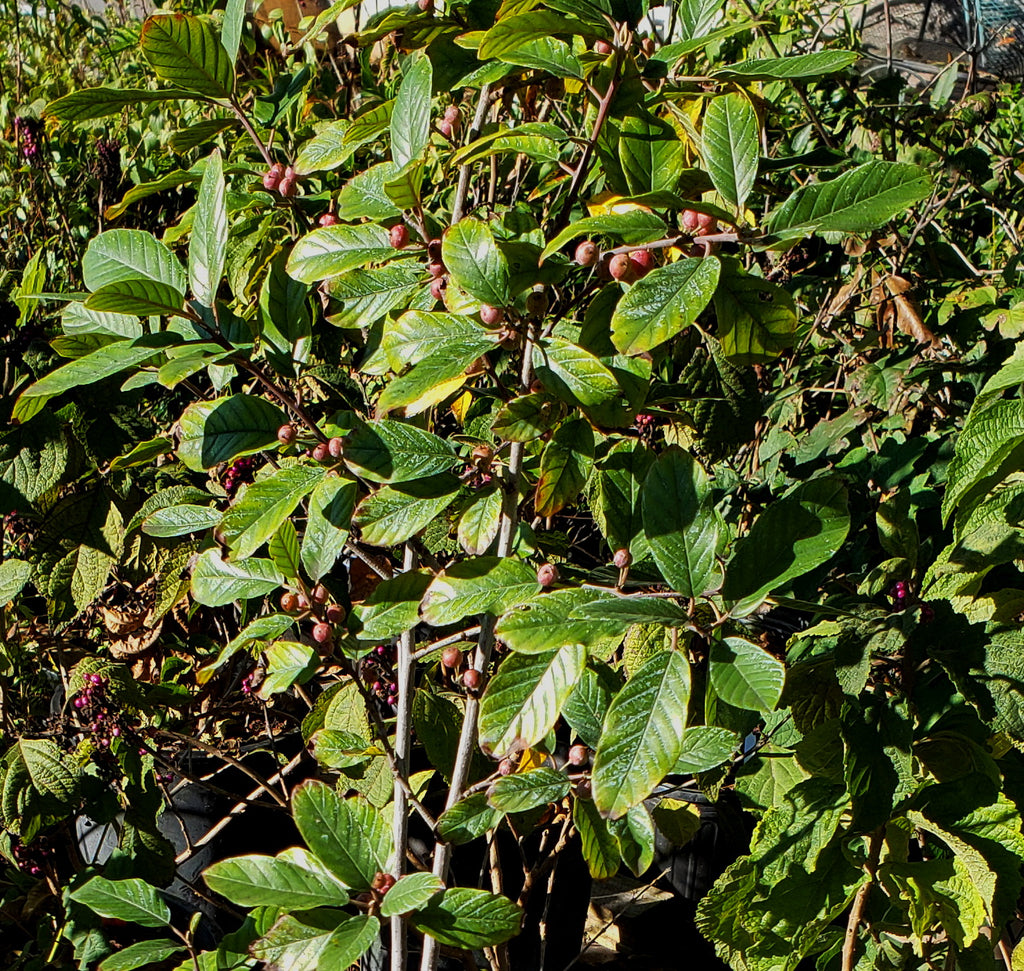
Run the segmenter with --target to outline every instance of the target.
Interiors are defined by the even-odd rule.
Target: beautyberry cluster
[[[276,191],[284,198],[292,198],[297,192],[297,176],[292,166],[285,166],[280,163],[274,163],[264,175],[262,181],[264,188],[270,191]]]
[[[41,126],[39,121],[23,116],[15,116],[13,123],[21,157],[33,167],[39,167],[42,161],[40,143]]]
[[[85,675],[85,688],[74,698],[72,703],[86,727],[90,731],[97,746],[101,749],[107,749],[111,742],[137,726],[136,722],[118,706],[107,694],[109,679],[95,673]]]
[[[16,509],[3,516],[3,530],[5,543],[12,549],[21,552],[25,552],[30,543],[31,535],[31,521],[20,515]]]
[[[39,838],[28,844],[17,843],[13,846],[12,851],[18,869],[35,877],[41,876],[47,859],[53,855],[53,850]]]
[[[222,479],[222,485],[229,496],[233,495],[242,484],[252,483],[256,467],[256,460],[251,457],[243,457],[238,459],[227,468]]]
[[[100,182],[107,197],[111,197],[117,190],[121,182],[122,172],[120,149],[120,141],[101,139],[96,142],[96,158],[94,169],[96,177]]]
[[[360,673],[364,683],[368,685],[370,692],[391,707],[397,703],[398,691],[394,670],[395,654],[394,648],[378,644],[369,655],[361,660]]]

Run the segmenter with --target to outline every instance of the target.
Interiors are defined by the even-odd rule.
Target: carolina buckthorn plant
[[[83,70],[67,91],[0,96],[0,121],[22,176],[56,199],[51,146],[98,138],[107,179],[67,263],[29,254],[12,297],[20,359],[4,373],[8,429],[0,442],[3,508],[0,813],[5,913],[19,914],[11,968],[414,968],[564,969],[584,954],[591,885],[614,877],[636,897],[671,886],[673,873],[710,843],[723,847],[688,921],[670,920],[701,967],[746,971],[992,968],[994,948],[1020,964],[1010,935],[1021,889],[1024,721],[1021,360],[1019,92],[1007,86],[975,94],[947,68],[926,91],[857,76],[857,51],[823,39],[810,8],[686,0],[666,7],[607,0],[419,3],[360,15],[340,38],[336,5],[268,46],[240,2],[159,13],[116,34],[142,64],[110,80]],[[227,800],[203,834],[171,840],[181,798],[202,791]],[[637,966],[674,966],[679,937],[635,934]],[[217,836],[249,818],[253,830],[220,846]],[[97,848],[85,836],[94,823],[114,833]],[[110,173],[131,158],[130,187]]]

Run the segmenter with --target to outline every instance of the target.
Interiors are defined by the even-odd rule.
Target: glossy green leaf
[[[426,570],[404,572],[390,579],[381,581],[364,601],[353,609],[353,630],[362,640],[385,641],[415,627],[419,621],[419,609],[422,598],[434,575]]]
[[[232,60],[212,26],[200,17],[181,13],[152,15],[143,23],[141,41],[142,51],[158,77],[165,81],[207,98],[226,99],[232,94],[234,86],[234,73]]]
[[[719,80],[762,81],[816,77],[841,71],[853,64],[860,55],[853,51],[829,50],[785,57],[752,59],[738,62],[712,72],[712,76]]]
[[[206,470],[244,455],[252,454],[277,444],[277,430],[289,421],[287,415],[266,399],[251,395],[239,394],[206,401],[195,402],[187,407],[181,416],[178,455],[183,464],[194,471]]]
[[[128,946],[104,959],[98,967],[98,971],[132,971],[139,968],[146,968],[161,964],[166,960],[184,949],[184,944],[164,939],[158,940],[144,940]]]
[[[200,554],[193,571],[191,586],[193,597],[201,604],[212,607],[225,605],[235,601],[264,596],[277,590],[283,582],[283,578],[271,560],[249,557],[239,562],[225,562],[214,548]]]
[[[339,911],[326,909],[322,911],[304,914],[301,919],[290,915],[282,916],[265,935],[249,947],[251,954],[269,966],[296,971],[316,971],[320,968],[346,968],[358,960],[379,934],[379,920],[373,915],[351,916]]]
[[[356,509],[352,523],[359,528],[361,541],[374,546],[392,546],[404,542],[424,529],[445,510],[459,490],[459,481],[452,476],[444,475],[395,486],[384,486],[363,500]]]
[[[548,767],[542,767],[525,772],[512,774],[498,779],[488,791],[488,800],[491,806],[503,813],[512,813],[523,812],[541,805],[560,802],[569,792],[570,785],[567,776],[563,773]]]
[[[483,555],[491,546],[499,534],[503,507],[503,493],[499,488],[481,489],[463,512],[459,520],[457,531],[459,542],[465,552],[473,556]]]
[[[686,597],[697,597],[716,585],[720,577],[716,556],[718,537],[718,521],[710,502],[710,487],[704,470],[690,454],[674,449],[662,455],[652,466],[642,490],[642,504],[645,535],[655,562],[672,589]]]
[[[603,727],[603,722],[612,698],[622,685],[621,677],[608,666],[592,659],[563,705],[563,717],[584,744],[596,750]]]
[[[112,284],[131,280],[148,280],[162,284],[182,296],[186,289],[186,275],[179,261],[166,246],[149,233],[137,230],[117,229],[106,231],[92,238],[83,257],[82,264],[83,281],[91,292]]]
[[[759,126],[756,113],[749,99],[741,93],[733,93],[713,98],[705,111],[702,130],[702,142],[704,159],[715,188],[726,201],[739,208],[743,207],[756,179],[760,150]]]
[[[493,234],[487,224],[472,217],[466,217],[445,231],[442,242],[442,258],[453,282],[459,287],[486,304],[496,307],[505,307],[511,299],[510,284],[510,272],[507,260],[497,246]]]
[[[257,692],[258,697],[265,701],[274,695],[288,690],[295,684],[302,684],[309,680],[316,671],[320,661],[319,655],[312,645],[294,641],[278,641],[266,648],[265,654],[267,659],[266,672]]]
[[[390,123],[392,160],[398,168],[423,156],[429,139],[432,77],[433,73],[431,63],[425,52],[416,52],[403,63],[403,75],[395,101]]]
[[[581,675],[586,662],[586,649],[580,645],[568,645],[558,650],[540,654],[512,654],[506,657],[488,684],[481,703],[479,726],[479,738],[481,747],[499,757],[504,756],[516,745],[521,749],[535,744],[545,737],[557,720],[562,706]]]
[[[419,479],[449,471],[457,461],[452,445],[437,436],[411,425],[392,420],[385,419],[361,424],[346,436],[343,455],[345,462],[360,476],[373,482],[396,483]]]
[[[395,256],[396,252],[391,245],[387,232],[381,227],[370,224],[356,226],[338,225],[316,229],[300,239],[294,246],[288,259],[287,270],[292,277],[302,283],[310,284],[360,268],[372,263],[383,262]]]
[[[489,613],[498,616],[516,604],[525,602],[540,591],[535,572],[528,564],[513,558],[479,557],[453,565],[437,576],[428,589],[422,605],[422,618],[433,626],[442,627],[476,614]]]
[[[578,34],[591,37],[596,36],[593,28],[581,21],[565,17],[552,11],[532,10],[526,13],[502,17],[489,29],[482,39],[476,55],[482,60],[499,57],[529,42],[559,34],[574,36]]]
[[[111,283],[95,291],[86,298],[85,305],[88,310],[146,317],[151,316],[184,316],[184,298],[179,292],[164,284],[142,279],[134,279]]]
[[[614,876],[618,870],[621,862],[621,855],[618,841],[610,830],[608,820],[601,815],[593,801],[586,799],[574,799],[573,804],[573,820],[580,836],[582,853],[594,880],[605,880]]]
[[[358,891],[369,890],[376,872],[386,872],[392,848],[390,831],[381,814],[361,797],[343,798],[327,785],[317,782],[306,782],[296,789],[292,798],[292,810],[296,825],[310,850],[345,886]]]
[[[44,115],[66,122],[83,122],[116,114],[128,107],[136,107],[146,104],[191,97],[191,93],[183,89],[166,89],[159,91],[140,89],[105,87],[89,87],[69,93],[49,103],[44,110]]]
[[[683,655],[675,651],[662,651],[655,654],[630,678],[611,703],[594,760],[592,783],[595,804],[603,814],[617,819],[649,795],[654,786],[673,768],[682,749],[690,687],[689,665]]]
[[[0,605],[9,603],[19,594],[29,580],[33,571],[30,563],[19,559],[6,559],[0,565]]]
[[[793,343],[797,322],[796,308],[792,296],[782,287],[742,271],[738,260],[723,257],[720,285],[715,291],[714,304],[718,325],[718,336],[724,353],[730,362],[740,365],[767,363],[777,358],[779,354]]]
[[[672,774],[687,775],[708,771],[730,760],[737,751],[739,740],[736,734],[723,728],[707,726],[691,726],[686,729],[677,762],[672,770]]]
[[[406,416],[413,417],[440,403],[459,389],[467,381],[467,371],[483,354],[497,347],[497,341],[482,331],[468,339],[451,339],[446,347],[419,360],[411,370],[392,379],[378,401],[378,411],[383,414],[402,407]]]
[[[557,405],[550,397],[542,393],[531,393],[514,398],[500,408],[492,426],[493,433],[506,441],[519,442],[533,441],[552,429],[559,414]]]
[[[649,192],[672,191],[678,186],[684,167],[684,147],[672,125],[648,111],[635,109],[623,119],[620,128],[618,146],[619,159],[629,192],[638,195]]]
[[[651,815],[643,803],[630,809],[625,816],[609,822],[608,827],[618,843],[622,860],[635,876],[640,876],[650,868],[653,862],[655,846],[655,829]]]
[[[785,665],[759,646],[739,637],[727,637],[720,641],[713,641],[710,656],[710,681],[718,697],[732,706],[764,713],[773,711],[779,701],[785,679]]]
[[[141,527],[143,534],[159,537],[173,537],[206,530],[215,526],[220,522],[222,513],[214,507],[186,504],[182,504],[157,510],[144,520]]]
[[[345,906],[350,898],[344,886],[311,855],[303,850],[296,848],[276,857],[260,855],[239,856],[216,862],[203,871],[203,879],[212,890],[239,905],[247,907],[266,906],[279,907],[286,910],[304,910],[322,906]]]
[[[545,72],[558,77],[568,77],[582,80],[584,76],[582,64],[566,42],[550,36],[543,36],[519,43],[513,48],[502,51],[498,58],[504,62]]]
[[[444,841],[457,845],[464,844],[482,836],[500,823],[503,814],[490,806],[486,793],[478,792],[462,799],[444,812],[438,820],[438,834]]]
[[[789,580],[814,570],[833,556],[846,538],[850,523],[845,485],[838,477],[824,477],[801,484],[781,499],[774,500],[756,520],[750,531],[737,546],[733,557],[727,566],[723,596],[734,603],[733,613],[739,615],[757,605],[770,592],[781,587]]]
[[[915,165],[875,160],[861,165],[829,181],[810,184],[799,189],[770,215],[767,227],[769,233],[787,239],[803,237],[813,232],[841,232],[865,234],[877,229],[930,194],[932,187],[931,179],[925,170]]]
[[[89,908],[103,917],[122,920],[148,927],[166,927],[171,921],[170,910],[155,888],[141,879],[110,880],[100,876],[96,876],[70,893],[71,899]]]
[[[318,581],[330,571],[345,548],[358,490],[357,484],[352,480],[330,473],[315,485],[309,498],[307,523],[302,537],[300,554],[303,567],[314,581]]]
[[[294,164],[297,175],[307,175],[320,171],[330,171],[338,168],[348,160],[358,146],[344,140],[350,125],[348,118],[329,122],[317,128],[316,133],[302,144]]]
[[[610,597],[593,598],[574,609],[572,616],[578,620],[587,624],[604,623],[609,630],[618,631],[620,635],[629,627],[635,624],[659,624],[669,627],[683,627],[690,621],[687,612],[675,602],[668,600],[632,596]]]
[[[538,343],[534,349],[534,365],[537,376],[548,391],[558,396],[570,404],[577,403],[583,406],[598,406],[622,397],[622,392],[614,375],[595,355],[567,340],[553,337]]]
[[[218,149],[214,149],[207,161],[194,212],[189,252],[188,273],[192,293],[199,302],[209,307],[213,306],[224,268],[228,236],[226,193],[221,155]]]
[[[453,947],[469,950],[497,945],[519,934],[522,911],[513,901],[499,894],[492,894],[485,891],[459,887],[442,891],[424,907],[409,916],[409,923],[419,931]]]
[[[581,418],[566,420],[557,428],[541,454],[540,473],[536,488],[534,502],[537,516],[552,516],[574,501],[583,489],[592,467],[594,451],[594,433],[588,422]]]
[[[221,522],[221,528],[225,541],[236,558],[244,559],[254,553],[271,538],[300,502],[326,476],[326,470],[320,465],[296,463],[277,470],[249,485],[244,493],[225,513]]]
[[[718,283],[721,263],[713,257],[702,258],[686,258],[655,269],[632,286],[621,299],[613,314],[611,324],[612,341],[621,354],[632,355],[649,351],[675,336],[693,324],[711,300]]]
[[[577,615],[585,611],[592,602],[602,599],[596,590],[581,588],[571,588],[548,592],[528,600],[505,613],[496,624],[495,635],[512,650],[523,653],[542,653],[570,644],[589,646],[600,645],[613,649],[617,644],[618,624],[601,623],[603,618],[578,619]],[[601,653],[598,647],[594,653]]]
[[[388,891],[381,905],[381,915],[385,917],[397,916],[423,907],[435,894],[443,889],[443,882],[432,873],[420,872],[402,876]]]

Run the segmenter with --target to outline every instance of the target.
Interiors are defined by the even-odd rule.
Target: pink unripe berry
[[[295,427],[289,424],[281,426],[278,430],[277,435],[278,441],[284,445],[288,445],[294,441],[297,433]]]
[[[438,126],[438,129],[441,135],[451,141],[454,131],[453,124],[445,120],[441,120]]]
[[[576,262],[582,266],[591,266],[595,264],[599,257],[599,251],[597,245],[592,241],[588,240],[584,240],[577,245],[574,255]]]
[[[436,279],[445,275],[446,269],[442,263],[432,262],[428,266],[428,271],[432,278]]]
[[[714,232],[717,228],[717,221],[714,216],[704,213],[697,213],[697,231],[698,235],[708,235]]]
[[[449,105],[445,110],[443,119],[453,125],[457,125],[461,119],[461,114],[459,108],[454,105]]]
[[[345,607],[339,604],[331,604],[326,608],[325,617],[328,622],[335,625],[342,623],[345,619],[347,615]]]
[[[311,596],[314,603],[319,604],[325,604],[330,598],[330,594],[327,588],[322,584],[317,584],[311,592]]]
[[[441,661],[444,667],[454,670],[461,666],[463,659],[463,653],[459,648],[452,646],[445,649],[442,653]]]
[[[431,294],[435,300],[439,301],[443,300],[444,293],[447,285],[444,278],[436,278],[431,282],[430,289]]]
[[[551,563],[544,563],[538,568],[536,576],[538,583],[543,587],[550,587],[559,579],[559,573],[557,567]]]
[[[568,760],[569,764],[578,767],[586,765],[589,760],[589,749],[580,743],[571,747],[568,753]]]
[[[284,174],[284,166],[279,163],[274,163],[267,171],[264,175],[262,181],[264,188],[270,191],[276,190]]]
[[[483,324],[489,327],[493,327],[501,324],[504,319],[504,309],[485,304],[480,307],[480,317]]]
[[[337,459],[341,457],[345,443],[341,437],[333,437],[328,441],[327,446],[328,453],[332,458]]]
[[[629,256],[623,253],[620,253],[613,256],[609,264],[608,270],[613,279],[627,282],[633,278],[633,268]]]
[[[647,275],[655,266],[655,259],[653,253],[649,250],[637,250],[630,253],[629,257],[634,276],[638,279],[640,279]]]
[[[479,671],[473,668],[469,668],[463,673],[462,680],[465,688],[471,692],[479,691],[482,681],[482,677]]]
[[[632,564],[633,560],[631,553],[628,549],[623,548],[615,551],[613,558],[613,563],[617,568],[622,569],[628,568]]]
[[[694,232],[698,226],[698,214],[695,210],[686,209],[681,213],[680,222],[682,228],[688,232]]]
[[[597,40],[594,44],[593,48],[595,52],[604,56],[607,56],[611,54],[613,49],[611,44],[603,40]]]
[[[321,622],[314,625],[312,632],[312,637],[315,642],[322,645],[328,644],[332,638],[332,631],[330,625],[326,623]]]
[[[291,198],[297,193],[296,179],[287,177],[282,179],[278,187],[278,191],[283,198]]]
[[[340,221],[336,215],[331,212],[327,212],[320,217],[317,224],[321,227],[328,227],[338,225]]]
[[[390,232],[390,243],[393,248],[398,249],[402,249],[408,244],[409,238],[408,228],[403,223],[399,223],[391,227]]]
[[[323,462],[328,456],[328,447],[326,443],[320,443],[313,448],[312,455],[315,462]]]
[[[432,12],[434,7],[433,0],[417,0],[417,6],[419,10],[425,13],[429,13]]]

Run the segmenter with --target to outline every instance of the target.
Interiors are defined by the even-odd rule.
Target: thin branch
[[[883,832],[881,828],[871,834],[869,846],[868,858],[864,866],[868,879],[860,888],[855,896],[847,923],[842,950],[842,971],[852,971],[854,966],[858,926],[861,922],[869,893],[874,881],[882,844]]]
[[[455,224],[462,218],[472,170],[472,165],[468,162],[460,166],[458,183],[453,204],[451,223]],[[471,142],[479,136],[489,106],[491,85],[485,82],[480,89],[476,110],[470,130],[466,141]]]

